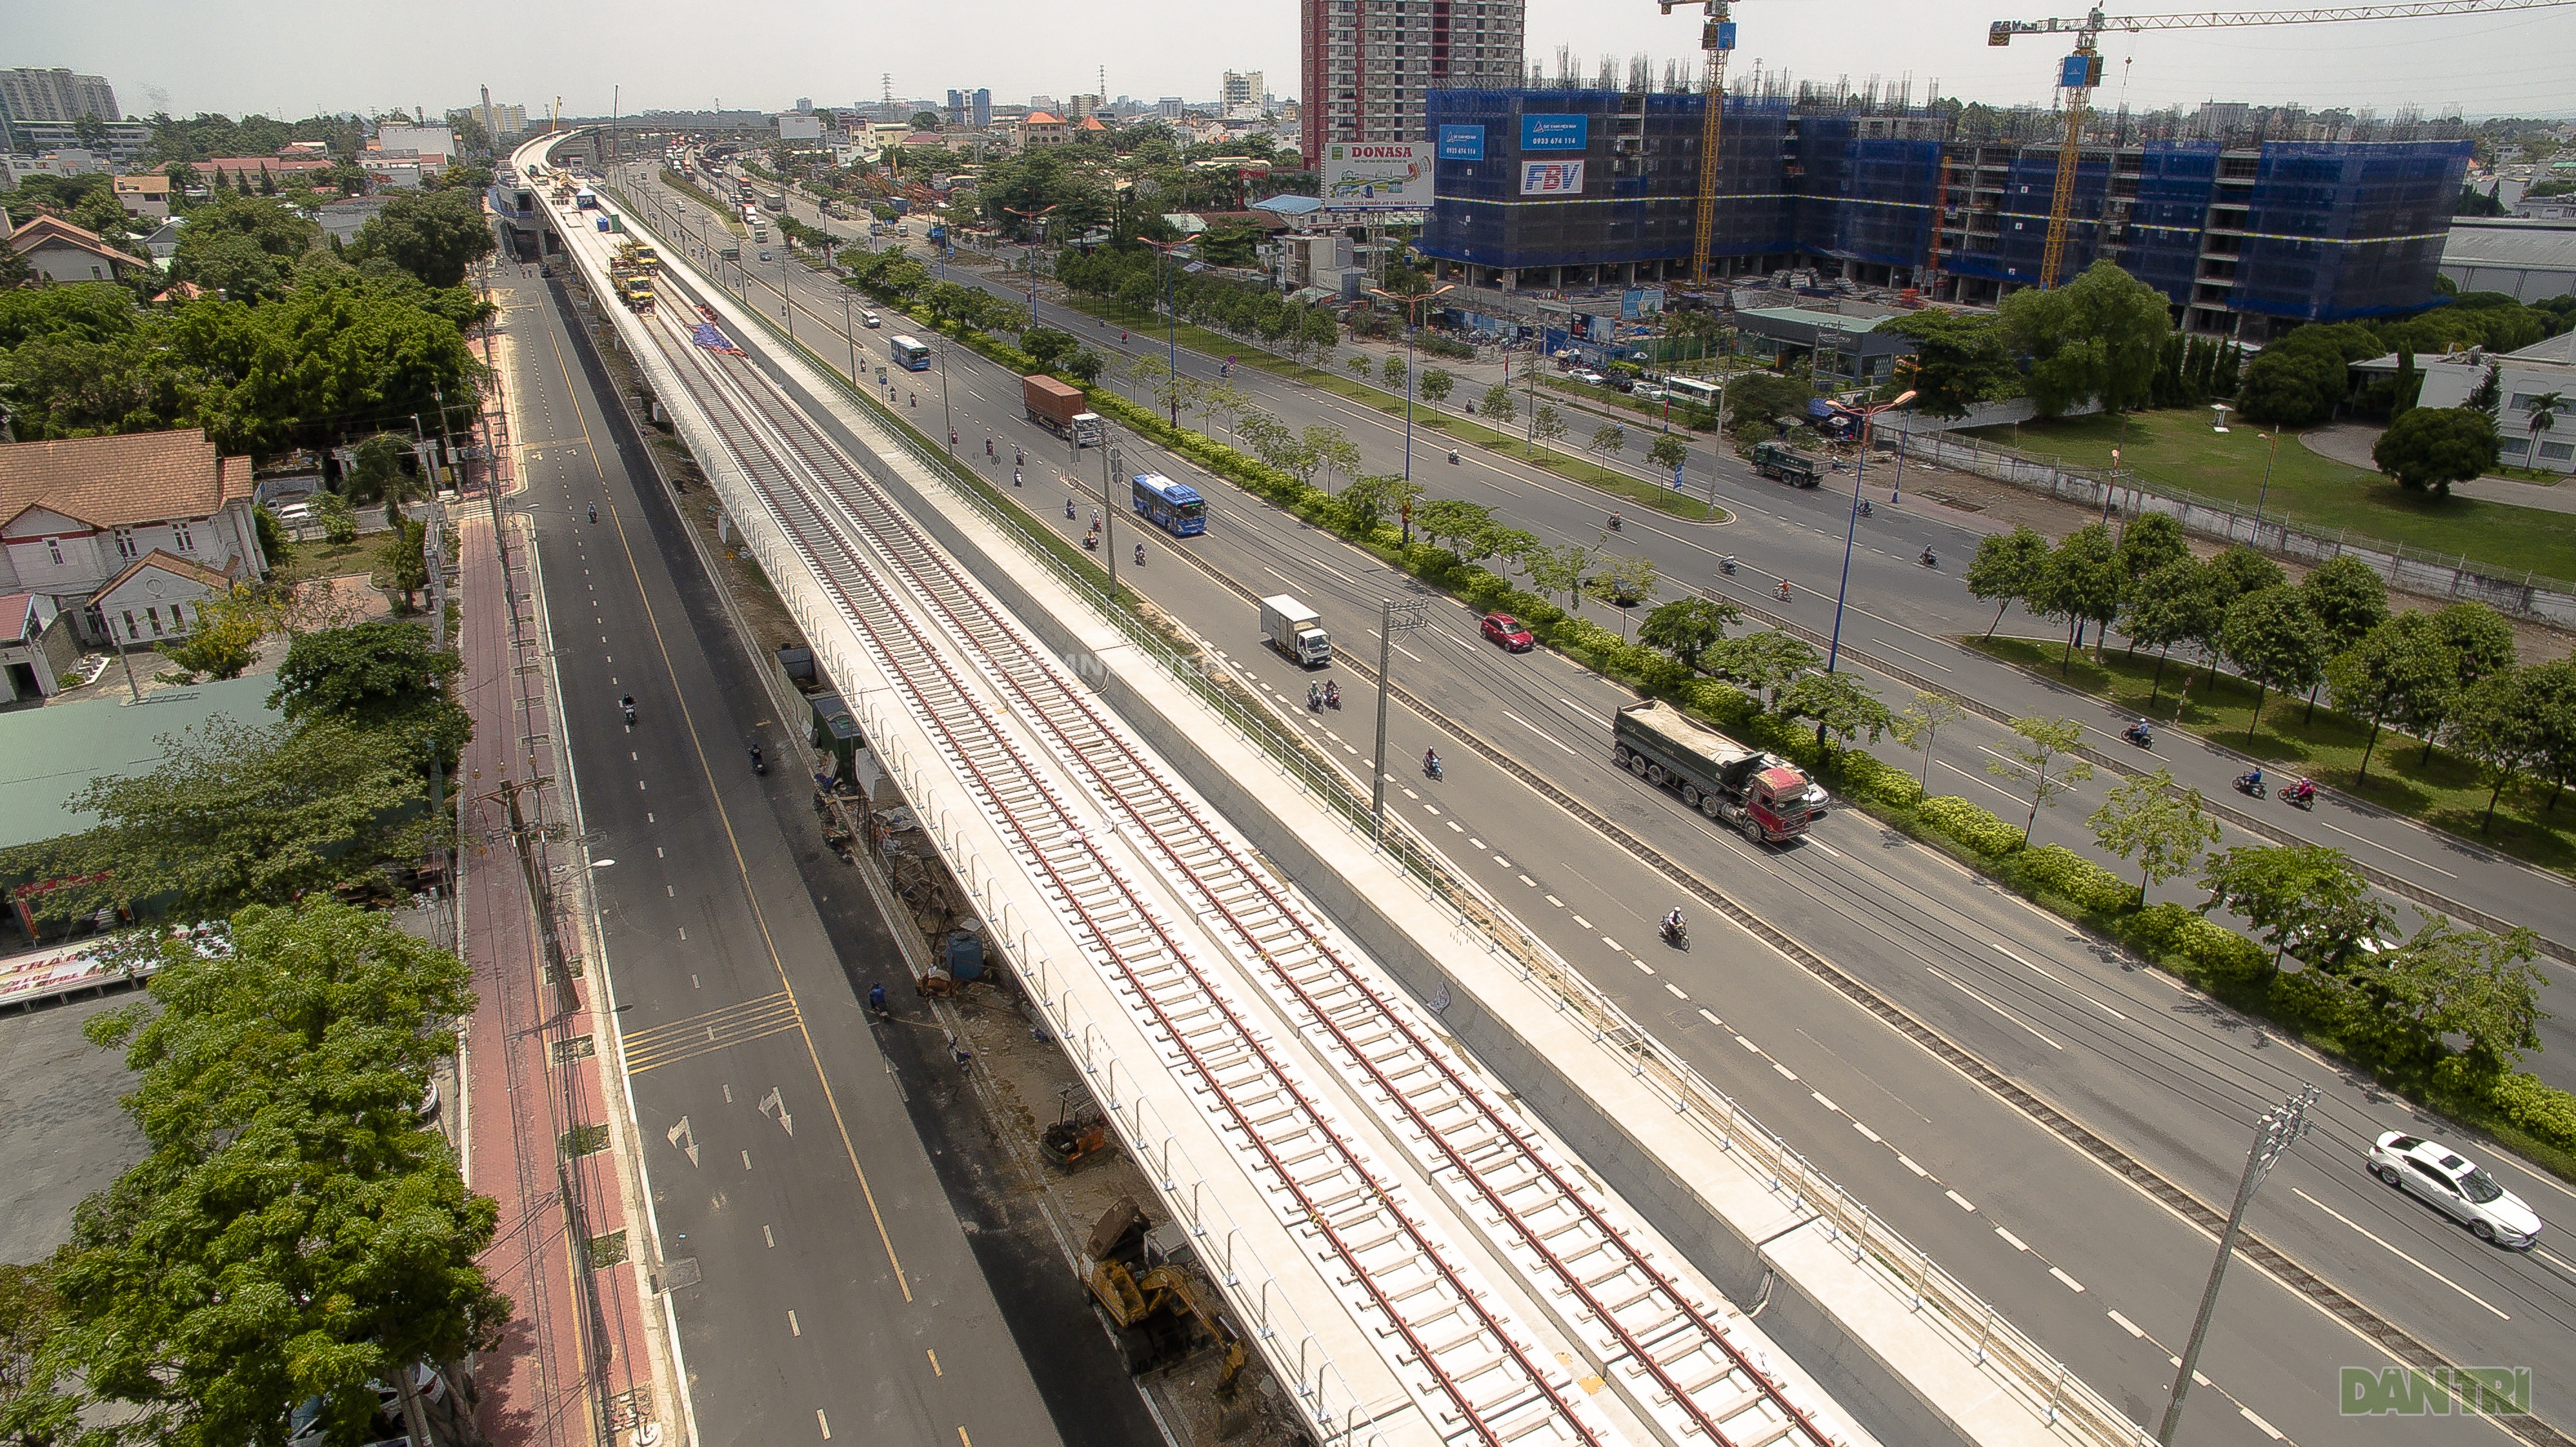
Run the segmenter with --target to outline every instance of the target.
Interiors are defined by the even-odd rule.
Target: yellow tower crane
[[[1989,46],[2007,46],[2016,35],[2074,34],[2076,48],[2060,62],[2058,85],[2065,122],[2038,285],[2044,290],[2057,284],[2063,263],[2083,126],[2092,92],[2100,83],[2103,68],[2096,41],[2102,32],[2263,26],[2339,21],[2434,17],[2567,6],[2576,0],[2415,0],[2407,3],[2139,16],[2108,17],[2098,5],[2082,17],[1990,22]],[[1704,217],[1710,204],[1704,179],[1701,206]]]
[[[1702,286],[1710,279],[1718,176],[1726,57],[1735,46],[1735,26],[1730,17],[1729,0],[1703,0],[1704,92],[1706,99],[1695,215],[1692,280]],[[1686,0],[1660,0],[1662,14],[1669,15]]]

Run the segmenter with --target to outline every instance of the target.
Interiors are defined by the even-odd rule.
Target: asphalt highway
[[[2210,1238],[2119,1171],[2067,1143],[2071,1125],[2094,1133],[2147,1174],[2224,1208],[2256,1116],[2305,1082],[2324,1088],[2316,1133],[2271,1177],[2251,1229],[2333,1288],[2452,1361],[2527,1365],[2576,1360],[2576,1268],[2556,1238],[2522,1256],[2489,1249],[2362,1174],[2359,1153],[2378,1130],[2417,1123],[2394,1101],[1850,811],[1834,815],[1805,846],[1768,852],[1720,832],[1608,762],[1607,715],[1628,695],[1546,654],[1509,657],[1478,639],[1464,610],[1435,601],[1430,629],[1397,642],[1397,677],[1437,718],[1398,708],[1387,754],[1403,761],[1438,743],[1451,766],[1439,785],[1395,769],[1389,800],[1523,920],[1754,1111],[2148,1426],[2155,1422],[2210,1259]],[[1373,660],[1376,602],[1413,586],[1352,549],[1130,437],[1127,470],[1162,470],[1212,497],[1210,533],[1179,542],[1118,522],[1121,575],[1210,640],[1365,780],[1375,699],[1365,679],[1337,667],[1347,707],[1315,719],[1302,706],[1309,675],[1262,649],[1244,594],[1290,591],[1321,610],[1345,647]],[[2485,1424],[2351,1420],[2337,1412],[2337,1367],[2386,1364],[2386,1352],[2293,1288],[2241,1264],[2230,1280],[2186,1441],[2484,1440]],[[976,462],[989,435],[1004,454],[988,475],[1007,488],[1016,447],[1032,516],[1077,534],[1097,502],[1098,454],[1081,459],[1076,521],[1065,521],[1064,445],[1022,419],[1015,378],[953,348],[944,395],[935,372],[894,376],[926,436],[953,424]],[[1968,673],[1910,559],[1929,535],[1947,558],[1964,556],[1967,528],[1906,512],[1854,568],[1873,650],[1902,647],[1924,666]],[[1993,1075],[1972,1074],[1760,942],[1698,909],[1689,953],[1656,947],[1652,921],[1677,900],[1663,865],[1679,866],[1804,944]],[[1682,558],[1818,547],[1817,496],[1720,483],[1740,521],[1725,529],[1632,520],[1623,541]],[[1483,456],[1439,492],[1497,504],[1513,522],[1573,535],[1601,505],[1579,485]],[[1384,418],[1238,367],[1234,377],[1286,419],[1334,418],[1382,465]],[[841,288],[794,268],[798,321],[836,358]],[[1643,840],[1661,859],[1624,852],[1530,788],[1526,770]],[[2478,1151],[2547,1218],[2576,1218],[2576,1196],[2508,1159]],[[1973,730],[1959,728],[1934,757],[1982,773]],[[863,333],[861,360],[870,381],[884,343]],[[1460,728],[1503,755],[1500,766],[1464,746]],[[1141,537],[1149,562],[1136,570],[1126,552]],[[2571,1420],[2544,1392],[2542,1416]],[[2090,810],[2070,800],[2050,820]]]
[[[900,1011],[916,1012],[892,938],[854,872],[820,848],[791,741],[805,721],[778,717],[646,457],[594,355],[564,321],[562,287],[512,279],[499,295],[516,345],[525,510],[533,519],[602,942],[615,983],[632,1108],[646,1157],[698,1429],[707,1442],[771,1444],[835,1439],[945,1447],[972,1444],[1151,1441],[1152,1429],[1061,1262],[1042,1272],[969,1236],[979,1212],[946,1190],[960,1103],[932,1076],[938,1114],[925,1114],[921,1079],[935,1068],[898,1025],[881,1041],[860,1004],[867,980],[890,982]],[[755,777],[745,750],[757,742],[782,766]],[[638,723],[625,725],[616,700],[637,698]]]

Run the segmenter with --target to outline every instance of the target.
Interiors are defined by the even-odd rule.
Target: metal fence
[[[1980,475],[2106,513],[2161,512],[2175,517],[2188,532],[2313,564],[2339,557],[2356,557],[2384,577],[2391,589],[2430,599],[2483,602],[2506,614],[2576,627],[2576,583],[2540,574],[2492,567],[2466,555],[2446,555],[2379,540],[2313,533],[2271,517],[2258,521],[2235,505],[2177,489],[2141,487],[2134,473],[2072,467],[1972,443],[1938,433],[1897,435],[1878,430],[1872,437],[1878,446],[1936,466]]]

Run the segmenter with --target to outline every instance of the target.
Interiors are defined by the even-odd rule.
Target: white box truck
[[[1261,626],[1267,640],[1290,659],[1308,667],[1324,666],[1331,662],[1331,643],[1317,613],[1291,596],[1280,595],[1261,599]]]

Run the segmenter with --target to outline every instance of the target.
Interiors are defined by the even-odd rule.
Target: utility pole
[[[1392,639],[1399,630],[1412,631],[1427,627],[1427,599],[1418,597],[1401,603],[1393,600],[1381,600],[1381,651],[1378,666],[1378,692],[1372,812],[1377,838],[1383,839],[1385,785],[1389,778],[1390,761],[1387,756],[1388,698],[1392,690]]]
[[[1102,496],[1102,528],[1111,603],[1116,603],[1116,550],[1114,539],[1115,502],[1113,492],[1113,481],[1124,468],[1121,450],[1104,436],[1104,476]],[[1108,424],[1104,418],[1104,435]]]
[[[540,779],[524,784],[514,780],[504,780],[499,790],[509,818],[511,841],[520,858],[538,930],[542,959],[554,982],[558,1011],[567,1016],[579,1010],[580,1000],[571,982],[569,963],[564,954],[552,891],[540,853],[542,827],[527,824],[520,806],[520,792],[541,787],[548,780]]]
[[[2307,1111],[2320,1095],[2313,1085],[2304,1087],[2281,1107],[2265,1114],[2258,1123],[2229,1216],[2218,1242],[2218,1250],[2188,1342],[2181,1356],[2175,1382],[2156,1438],[2161,1447],[2172,1447],[2229,1260],[2233,1255],[2246,1211],[2278,1158],[2309,1129]]]

